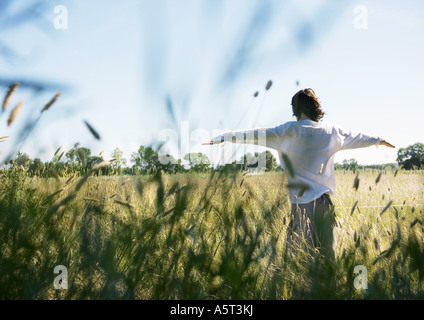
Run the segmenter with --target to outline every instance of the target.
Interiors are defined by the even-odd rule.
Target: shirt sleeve
[[[227,132],[223,134],[212,139],[212,141],[217,142],[227,142],[249,144],[253,144],[275,149],[279,148],[281,143],[281,139],[284,134],[284,129],[283,124],[274,128],[269,128],[253,129],[241,131],[235,131]]]
[[[383,140],[377,136],[355,131],[349,131],[338,128],[338,133],[341,139],[341,150],[354,149],[359,148],[363,148],[379,144],[379,142]]]

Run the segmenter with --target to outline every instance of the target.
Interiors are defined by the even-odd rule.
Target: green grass
[[[337,172],[337,194],[333,196],[338,222],[338,265],[333,268],[321,260],[321,256],[302,251],[290,252],[284,247],[290,209],[285,176],[279,172],[258,176],[227,174],[195,175],[191,174],[139,176],[92,176],[54,179],[31,177],[21,170],[4,171],[0,179],[0,299],[329,299],[411,299],[424,298],[423,280],[424,275],[423,216],[424,172],[384,172],[377,184],[378,171],[359,172],[359,190],[353,189],[354,173]],[[68,271],[68,290],[54,290],[53,283],[56,276],[53,272],[56,265],[65,265]],[[353,285],[356,265],[364,265],[368,271],[368,290],[358,290]],[[351,215],[351,209],[357,200],[357,207]],[[393,204],[381,214],[390,200]]]

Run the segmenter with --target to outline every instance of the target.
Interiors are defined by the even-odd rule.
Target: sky
[[[421,96],[424,91],[424,45],[421,39],[424,32],[424,2],[416,0],[327,1],[323,0],[204,0],[44,1],[35,10],[34,17],[14,26],[16,14],[37,1],[17,2],[2,0],[0,7],[0,85],[0,99],[5,96],[7,88],[4,84],[16,81],[39,82],[46,84],[46,90],[38,91],[22,86],[14,93],[8,110],[0,115],[0,136],[10,136],[0,147],[0,160],[17,147],[16,138],[28,119],[36,119],[43,106],[60,90],[61,95],[55,104],[43,114],[19,150],[48,161],[60,145],[66,151],[77,143],[91,149],[93,155],[100,153],[107,159],[118,146],[127,158],[142,145],[162,146],[161,152],[170,152],[180,159],[188,152],[206,153],[214,164],[230,162],[236,149],[236,160],[245,152],[262,151],[266,149],[227,144],[223,146],[201,146],[200,143],[228,130],[270,127],[292,120],[291,97],[302,88],[314,88],[326,113],[324,119],[348,129],[375,134],[396,145],[396,149],[376,147],[338,152],[336,162],[354,158],[361,164],[395,163],[398,149],[424,140],[424,104]],[[22,98],[25,102],[16,121],[9,128],[6,123],[9,112]],[[97,141],[84,125],[85,120],[102,136]],[[271,80],[273,86],[267,91],[264,86]]]

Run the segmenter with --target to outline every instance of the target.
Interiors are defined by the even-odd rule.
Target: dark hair
[[[309,89],[304,89],[299,91],[293,96],[292,101],[292,105],[293,115],[299,118],[303,112],[307,117],[316,122],[322,119],[325,113],[322,110],[318,98],[315,93],[312,89],[308,88]]]

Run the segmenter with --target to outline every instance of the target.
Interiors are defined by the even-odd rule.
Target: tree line
[[[159,170],[168,173],[181,173],[185,172],[206,173],[212,170],[253,171],[283,171],[282,167],[277,162],[272,153],[268,150],[261,153],[247,154],[243,156],[237,161],[212,168],[209,158],[201,153],[190,153],[185,155],[183,159],[176,159],[171,155],[162,156],[150,146],[140,146],[138,150],[131,154],[130,161],[132,165],[128,165],[127,160],[123,156],[123,152],[117,147],[111,154],[113,160],[110,166],[102,169],[102,175],[124,174],[128,175],[153,173]],[[57,148],[52,160],[44,162],[37,158],[31,159],[26,153],[19,153],[16,159],[7,161],[4,169],[19,167],[33,175],[42,176],[61,176],[72,173],[85,173],[97,164],[105,161],[102,152],[98,155],[93,155],[90,149],[76,145],[66,153]],[[407,170],[424,168],[424,143],[417,143],[406,148],[400,148],[398,152],[397,163],[391,163],[379,165],[359,165],[355,159],[351,159],[335,164],[335,170],[346,170],[355,171],[363,169],[375,169],[379,170],[401,168]]]
[[[419,142],[404,148],[400,148],[397,153],[396,163],[392,163],[373,165],[361,165],[354,159],[345,160],[341,163],[335,163],[335,170],[346,170],[355,171],[365,169],[375,169],[379,170],[392,169],[398,168],[406,170],[413,170],[424,169],[424,144]]]
[[[266,171],[281,170],[281,167],[277,166],[277,161],[270,151],[264,151],[263,153],[247,154],[242,157],[239,161],[234,161],[229,164],[219,165],[213,168],[208,157],[202,153],[188,153],[181,159],[177,159],[173,156],[168,154],[163,156],[149,146],[140,146],[137,152],[132,153],[130,159],[130,165],[128,165],[127,159],[123,157],[123,152],[117,147],[111,154],[112,160],[110,166],[106,167],[101,170],[101,175],[125,175],[148,174],[154,173],[160,170],[164,172],[173,174],[186,172],[207,173],[212,170],[216,170],[220,171],[224,170],[241,171],[245,170],[262,171]],[[40,158],[36,158],[32,159],[28,154],[21,153],[13,160],[6,161],[3,170],[7,170],[13,168],[19,168],[35,176],[62,176],[73,173],[78,173],[83,174],[87,172],[96,165],[104,161],[103,152],[97,155],[93,155],[91,149],[77,145],[67,152],[61,150],[61,148],[57,149],[50,161],[43,162]]]

